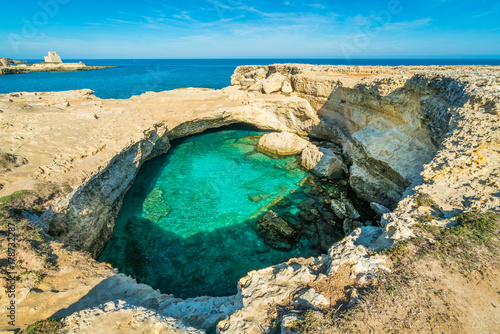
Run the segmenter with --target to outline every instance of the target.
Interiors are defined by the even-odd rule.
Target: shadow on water
[[[120,271],[162,292],[182,298],[201,296],[227,296],[237,293],[237,281],[249,272],[284,262],[293,257],[309,257],[323,253],[337,240],[343,236],[342,222],[333,214],[330,204],[332,198],[340,199],[341,192],[356,200],[344,179],[334,181],[315,177],[299,168],[296,158],[273,159],[253,150],[260,134],[246,128],[234,139],[235,132],[214,135],[221,129],[208,131],[204,140],[200,136],[175,140],[168,155],[152,160],[144,164],[132,187],[125,197],[112,237],[99,260],[110,263]],[[205,180],[207,164],[222,162],[207,159],[207,153],[210,158],[236,153],[240,160],[233,161],[222,174],[218,171]],[[283,219],[277,231],[261,230],[259,223],[270,209]],[[202,140],[218,141],[215,152],[201,152],[208,142]],[[220,181],[224,179],[234,177],[240,179],[237,184],[227,184]],[[372,212],[361,210],[362,216],[372,216]],[[366,207],[366,203],[358,202],[359,207]],[[178,166],[179,170],[171,170],[172,166]],[[229,128],[240,130],[241,126]],[[245,205],[239,206],[242,198]],[[223,160],[221,167],[228,162]],[[190,177],[183,178],[183,173]]]

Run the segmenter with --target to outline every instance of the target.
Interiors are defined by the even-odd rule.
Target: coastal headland
[[[60,320],[65,331],[76,333],[114,332],[119,322],[123,332],[141,333],[146,330],[173,333],[201,333],[216,328],[217,333],[261,333],[281,327],[281,333],[298,333],[292,323],[309,320],[306,310],[331,314],[336,308],[368,307],[363,292],[384,282],[384,275],[397,270],[388,250],[416,239],[436,244],[432,236],[418,234],[415,228],[442,229],[457,225],[466,212],[500,213],[500,111],[500,68],[490,66],[323,66],[291,64],[276,64],[267,66],[242,66],[235,70],[229,87],[219,90],[189,88],[157,93],[150,92],[124,100],[98,98],[89,90],[43,93],[18,92],[0,95],[0,185],[1,233],[15,237],[15,252],[9,252],[12,266],[2,280],[12,293],[1,293],[0,330],[20,328],[50,317]],[[237,295],[225,297],[201,296],[185,300],[161,293],[95,260],[109,239],[124,197],[143,162],[168,152],[171,140],[236,123],[252,124],[260,129],[297,134],[302,140],[290,135],[282,136],[285,146],[300,155],[308,146],[303,142],[318,139],[338,144],[343,150],[333,162],[346,165],[349,183],[359,197],[372,204],[380,216],[380,226],[361,226],[335,244],[323,256],[293,259],[275,266],[250,272],[239,281]],[[497,325],[500,286],[498,262],[491,260],[491,266],[472,278],[461,278],[455,272],[437,277],[433,284],[442,287],[436,303],[425,312],[428,324],[459,331],[493,332]],[[403,313],[401,329],[409,324],[403,321],[416,312],[413,306],[394,307],[396,315]],[[420,270],[418,277],[407,275],[408,287],[423,284],[425,274]],[[393,298],[402,291],[390,286],[383,292]],[[2,237],[1,249],[10,250],[10,241]],[[408,305],[404,296],[394,304]],[[450,306],[448,297],[462,300]],[[5,321],[14,314],[15,326]],[[441,268],[437,259],[432,268]],[[483,296],[477,299],[476,290]]]
[[[83,62],[75,63],[63,63],[57,53],[52,52],[47,56],[45,58],[45,62],[31,64],[27,61],[18,61],[7,58],[0,57],[0,75],[13,74],[19,74],[37,72],[52,72],[75,71],[85,71],[110,68],[115,66],[86,66]]]

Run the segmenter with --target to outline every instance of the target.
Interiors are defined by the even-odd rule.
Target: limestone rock
[[[309,143],[308,141],[295,134],[287,132],[283,132],[279,133],[275,132],[273,133],[266,134],[260,138],[258,145],[258,149],[262,151],[274,154],[283,156],[294,155],[301,153],[306,147]]]
[[[384,206],[375,202],[371,202],[370,205],[371,209],[375,211],[379,216],[383,216],[384,214],[389,213],[392,211],[390,210]]]
[[[294,300],[294,306],[297,308],[308,309],[312,309],[317,310],[321,308],[328,307],[330,304],[328,300],[322,295],[317,293],[313,288],[309,288],[298,293]]]
[[[288,314],[282,317],[280,329],[281,329],[281,334],[298,334],[300,333],[299,329],[295,328],[295,324],[296,322],[302,320],[300,319],[302,318],[297,315],[293,314]]]
[[[346,218],[343,222],[343,230],[345,235],[349,235],[350,234],[355,230],[360,227],[366,226],[370,226],[371,224],[371,222],[368,224]]]
[[[164,199],[163,198],[163,192],[160,188],[156,188],[145,198],[143,205],[143,211],[145,215],[145,218],[150,220],[154,222],[158,222],[162,218],[168,215],[170,208],[168,208]]]
[[[180,321],[160,315],[143,307],[138,307],[128,304],[124,301],[119,300],[117,301],[111,301],[94,308],[82,310],[62,320],[64,333],[76,334],[77,333],[87,334],[100,333],[114,333],[118,327],[120,332],[143,334],[144,333],[160,333],[183,334],[200,334],[205,332],[191,327],[184,326]]]
[[[244,78],[239,81],[241,82],[239,82],[242,89],[247,89],[254,84],[256,83],[255,79],[249,78]]]
[[[60,57],[57,53],[58,52],[48,52],[48,56],[44,56],[45,62],[50,63],[62,63],[62,61]]]
[[[370,255],[368,248],[371,248],[372,244],[381,236],[384,230],[382,228],[371,226],[361,227],[355,230],[341,241],[335,244],[330,248],[328,253],[329,261],[327,274],[332,271],[336,271],[339,267],[346,263],[354,263],[353,270],[353,274],[357,275],[358,279],[367,278],[374,276],[377,270],[382,269],[387,271],[389,269],[384,265],[387,257],[380,255]]]
[[[10,63],[8,59],[3,57],[0,57],[0,66],[2,67],[6,67],[10,66]]]
[[[274,211],[270,210],[263,218],[259,220],[256,226],[256,230],[259,235],[264,238],[266,244],[276,249],[285,250],[290,250],[295,245],[298,240],[299,235],[292,225],[287,222],[278,215]]]
[[[242,307],[217,325],[218,334],[237,334],[244,333],[255,334],[262,333],[263,328],[268,328],[266,322],[267,316],[267,312],[262,312],[272,303],[280,304],[289,298],[291,292],[317,279],[317,273],[315,272],[326,260],[326,258],[313,258],[307,259],[299,258],[292,261],[263,269],[251,272],[239,281],[238,304]]]
[[[321,177],[328,177],[334,179],[341,177],[347,169],[345,165],[342,161],[331,149],[319,148],[312,146],[308,146],[302,151],[301,160],[301,166],[308,170],[310,170],[317,175]]]
[[[360,215],[350,200],[343,194],[342,194],[340,200],[334,199],[331,200],[331,205],[332,209],[338,218],[343,219],[357,219],[361,216]]]
[[[286,95],[290,95],[293,91],[292,85],[291,85],[290,81],[286,80],[283,83],[281,90],[282,93]]]
[[[287,78],[281,74],[279,73],[274,73],[262,81],[262,87],[263,91],[265,94],[269,94],[281,91],[283,84]]]

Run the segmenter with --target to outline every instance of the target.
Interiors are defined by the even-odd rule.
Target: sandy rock
[[[297,308],[308,309],[312,309],[317,310],[321,308],[328,307],[330,304],[328,300],[322,295],[317,293],[313,288],[309,288],[298,293],[294,300],[294,306]]]
[[[219,323],[217,327],[218,333],[225,334],[233,333],[258,334],[262,332],[262,328],[269,326],[264,324],[268,313],[262,311],[271,303],[280,303],[289,297],[290,293],[298,288],[298,287],[318,279],[317,275],[315,272],[323,263],[323,259],[312,258],[310,259],[296,259],[292,262],[285,263],[260,270],[251,272],[239,281],[239,291],[237,297],[240,301],[241,309],[235,312],[229,317]]]
[[[189,327],[187,327],[175,319],[162,316],[154,312],[141,307],[130,305],[123,301],[119,300],[117,301],[111,301],[97,307],[90,309],[86,309],[73,314],[62,321],[64,325],[63,330],[67,333],[73,334],[80,333],[86,333],[90,334],[97,333],[111,333],[118,328],[121,333],[135,333],[139,334],[148,333],[190,334],[200,334],[205,332]]]
[[[10,66],[10,63],[8,59],[3,57],[0,57],[0,66],[2,67],[6,67]]]
[[[336,271],[340,266],[346,263],[354,263],[352,270],[354,275],[361,279],[366,279],[374,276],[378,269],[389,270],[385,265],[386,256],[376,255],[371,256],[368,250],[372,245],[382,234],[384,229],[372,226],[361,227],[355,230],[348,236],[341,241],[335,244],[330,248],[328,253],[329,261],[329,267],[327,274],[332,271]]]
[[[321,177],[329,177],[333,179],[341,177],[347,169],[347,168],[340,158],[330,149],[320,148],[313,146],[308,146],[302,151],[301,160],[301,166],[308,170],[310,170],[317,175]]]
[[[286,80],[283,83],[281,90],[282,93],[286,95],[290,95],[293,91],[292,85],[291,85],[290,81]]]
[[[258,145],[258,149],[262,151],[278,155],[284,156],[300,154],[306,147],[309,143],[308,141],[295,134],[287,132],[275,133],[266,134],[260,138]]]
[[[265,94],[269,94],[281,91],[282,87],[284,83],[287,78],[281,74],[279,73],[275,73],[273,74],[262,81],[262,89]]]
[[[327,256],[310,260],[294,259],[283,264],[252,272],[240,281],[238,295],[223,298],[201,297],[194,300],[181,300],[164,295],[111,270],[98,277],[94,272],[99,265],[73,251],[70,258],[81,264],[71,280],[66,276],[72,269],[62,265],[43,280],[39,291],[21,290],[18,319],[38,321],[57,313],[93,309],[111,300],[123,300],[166,317],[172,316],[198,328],[205,329],[224,317],[218,326],[221,333],[259,333],[269,322],[264,311],[269,303],[286,301],[291,293],[304,285],[319,279],[318,268],[326,264],[329,272],[346,263],[352,264],[352,275],[362,280],[371,278],[379,268],[386,270],[385,257],[372,254],[399,241],[410,238],[417,193],[427,193],[445,217],[455,216],[466,210],[499,211],[500,134],[497,114],[500,92],[498,68],[489,66],[430,67],[319,66],[283,64],[272,66],[238,67],[231,87],[216,91],[189,89],[158,93],[149,93],[126,100],[102,100],[85,91],[46,93],[16,93],[0,95],[2,151],[28,159],[28,164],[2,173],[0,197],[18,190],[31,189],[40,181],[69,182],[69,192],[51,202],[42,219],[57,238],[74,248],[97,254],[111,233],[123,197],[143,162],[167,151],[170,139],[202,132],[207,129],[240,122],[253,124],[262,129],[312,135],[340,144],[350,167],[350,185],[361,198],[395,210],[382,216],[386,229],[370,226],[357,228],[347,237],[330,247]],[[279,73],[289,79],[294,89],[293,96],[274,94],[262,96],[262,80],[270,73]],[[256,82],[244,92],[240,85],[241,79],[252,79]]]
[[[280,329],[281,329],[281,334],[299,334],[300,332],[299,330],[295,328],[295,324],[296,322],[302,320],[300,319],[302,318],[297,315],[293,314],[288,314],[282,317]]]
[[[239,82],[242,89],[247,89],[252,86],[256,82],[255,79],[249,78],[244,78],[239,81],[241,82]]]

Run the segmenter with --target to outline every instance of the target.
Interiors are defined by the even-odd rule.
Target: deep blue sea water
[[[125,60],[121,59],[113,60],[84,59],[74,60],[65,59],[64,62],[77,62],[81,60],[88,65],[117,66],[117,68],[91,71],[63,72],[50,72],[7,75],[0,76],[0,94],[25,91],[30,92],[53,91],[59,91],[90,88],[95,91],[95,95],[102,98],[126,98],[149,91],[161,91],[187,87],[199,87],[219,89],[230,85],[230,78],[236,67],[242,65],[266,65],[276,63],[296,63],[342,65],[377,65],[388,66],[411,65],[500,65],[500,59],[476,59],[472,60],[462,59],[321,59],[202,59],[180,60]],[[36,63],[41,60],[31,60]]]

